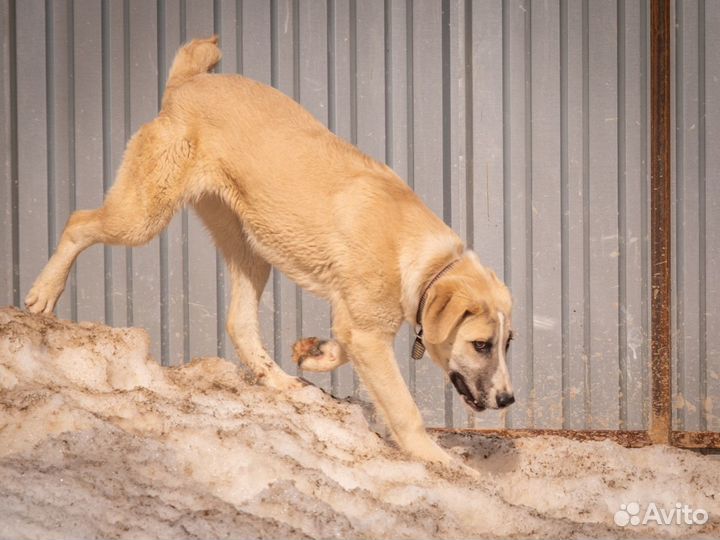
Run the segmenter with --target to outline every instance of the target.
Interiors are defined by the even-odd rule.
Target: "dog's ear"
[[[437,344],[444,342],[463,318],[467,312],[472,310],[471,303],[467,296],[463,293],[463,288],[456,278],[451,277],[438,281],[429,292],[422,315],[423,337],[428,343]]]

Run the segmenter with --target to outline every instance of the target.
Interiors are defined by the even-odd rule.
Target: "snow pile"
[[[337,401],[312,386],[286,396],[250,383],[231,362],[209,357],[179,368],[161,368],[148,354],[148,339],[145,331],[65,322],[8,308],[0,310],[0,538],[112,537],[127,538],[445,538],[510,537],[717,537],[720,533],[720,460],[664,447],[629,450],[608,442],[580,443],[551,437],[513,440],[448,435],[439,442],[479,472],[476,478],[459,468],[447,469],[412,461],[370,430],[359,405]],[[621,505],[633,502],[672,509],[677,501],[710,513],[706,525],[616,526],[612,518]]]

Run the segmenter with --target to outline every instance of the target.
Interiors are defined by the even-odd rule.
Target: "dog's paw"
[[[424,429],[420,429],[407,433],[399,433],[396,439],[402,449],[412,456],[423,461],[431,462],[447,466],[450,466],[456,459],[440,446],[430,437]]]
[[[310,383],[301,378],[292,376],[280,371],[267,374],[258,380],[263,385],[276,390],[285,391],[291,391],[301,389]]]
[[[331,371],[344,363],[343,352],[339,344],[334,341],[326,341],[314,337],[302,339],[296,342],[293,347],[293,361],[302,369],[307,371],[324,372]]]
[[[51,314],[59,297],[63,291],[62,287],[53,286],[51,283],[38,281],[33,286],[25,298],[25,304],[27,309],[32,313],[37,313]]]

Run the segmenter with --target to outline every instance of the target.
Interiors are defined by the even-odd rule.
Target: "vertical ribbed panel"
[[[58,240],[69,214],[77,208],[99,207],[119,165],[127,138],[156,115],[174,52],[185,39],[219,33],[224,55],[218,72],[238,72],[271,85],[294,97],[334,132],[390,166],[511,286],[515,303],[513,322],[516,333],[510,361],[517,402],[507,413],[469,414],[429,358],[416,363],[409,358],[412,329],[402,328],[396,343],[397,359],[429,425],[639,429],[646,424],[648,309],[648,208],[647,163],[648,1],[642,0],[600,2],[560,0],[477,2],[470,0],[288,0],[26,1],[2,0],[0,24],[9,37],[0,44],[0,116],[6,120],[0,134],[0,303],[19,304]],[[705,56],[720,45],[720,5],[702,0],[675,3],[675,219],[674,227],[676,428],[719,429],[720,351],[720,288],[707,270],[720,265],[720,229],[719,156],[707,146],[720,139],[719,68]],[[178,214],[161,236],[142,248],[93,247],[81,256],[58,308],[58,316],[141,326],[152,334],[153,354],[169,365],[212,353],[236,358],[224,329],[230,284],[224,265],[192,210]],[[280,365],[294,373],[289,349],[299,336],[330,336],[331,314],[328,306],[274,270],[260,303],[263,340]],[[343,397],[359,390],[350,365],[334,373],[308,376],[316,383]]]
[[[701,376],[699,392],[699,401],[702,411],[701,430],[706,421],[707,428],[716,431],[720,430],[720,326],[720,284],[711,278],[720,264],[720,235],[712,233],[720,230],[720,183],[718,179],[720,167],[720,155],[715,151],[720,135],[720,90],[717,83],[720,78],[720,67],[714,54],[720,46],[720,6],[715,2],[705,0],[699,2],[698,71],[701,84],[698,94],[699,108],[699,179],[698,184],[700,205],[699,212],[700,227],[699,236],[701,256],[699,262],[700,297],[700,360]]]
[[[720,10],[715,3],[702,0],[686,1],[675,3],[674,96],[675,141],[674,256],[674,325],[676,344],[674,348],[675,400],[674,429],[694,430],[720,430],[720,404],[717,398],[720,387],[720,341],[717,337],[720,320],[718,315],[719,287],[713,282],[712,271],[720,262],[720,244],[715,235],[707,233],[720,228],[720,211],[717,168],[720,164],[715,152],[707,151],[720,134],[720,109],[717,104],[720,97],[717,82],[720,71],[712,57],[708,58],[705,53],[720,45]]]
[[[0,82],[0,118],[4,119],[0,129],[0,224],[0,302],[4,304],[20,304],[19,233],[18,155],[17,60],[17,13],[15,0],[10,0],[0,4],[0,27],[5,37],[0,44],[0,68],[2,75]]]

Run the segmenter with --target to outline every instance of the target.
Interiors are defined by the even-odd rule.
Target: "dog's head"
[[[479,411],[489,408],[498,409],[515,402],[506,360],[506,353],[512,338],[511,319],[512,300],[508,289],[495,273],[481,265],[473,253],[468,253],[430,288],[422,314],[423,330],[423,341],[432,359],[445,370],[456,389],[470,407]]]

